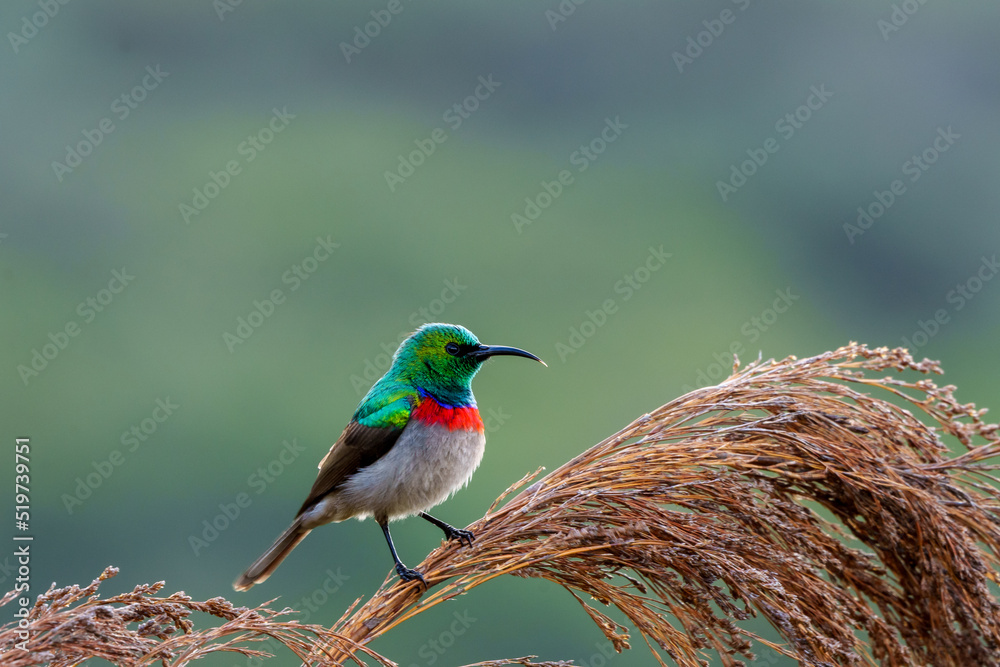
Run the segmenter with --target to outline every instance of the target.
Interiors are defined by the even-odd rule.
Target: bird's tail
[[[312,531],[301,526],[301,518],[297,518],[277,539],[266,552],[255,561],[233,584],[234,590],[243,591],[250,589],[253,585],[261,583],[266,580],[295,547]]]

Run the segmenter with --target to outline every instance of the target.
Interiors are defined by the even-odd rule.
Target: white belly
[[[466,485],[482,459],[485,442],[485,434],[461,430],[450,431],[444,426],[410,422],[390,451],[379,460],[350,477],[336,490],[307,512],[309,516],[306,523],[315,525],[354,517],[361,518],[371,516],[393,520],[425,511],[447,499],[453,493]]]

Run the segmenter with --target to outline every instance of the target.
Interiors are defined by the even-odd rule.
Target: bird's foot
[[[459,529],[449,526],[447,528],[443,529],[447,540],[458,540],[465,545],[471,547],[475,537],[474,533],[470,531],[462,529]]]
[[[416,570],[407,568],[400,563],[396,565],[396,571],[398,575],[403,582],[407,582],[415,580],[419,580],[427,589],[428,585],[421,573]]]

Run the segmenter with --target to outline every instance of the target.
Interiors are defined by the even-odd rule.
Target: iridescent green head
[[[472,332],[459,325],[440,323],[429,323],[420,327],[402,343],[393,358],[393,364],[386,376],[398,381],[403,381],[426,391],[437,398],[458,406],[465,401],[471,402],[471,381],[485,360],[492,356],[509,355],[526,357],[542,362],[534,355],[519,348],[483,345]]]

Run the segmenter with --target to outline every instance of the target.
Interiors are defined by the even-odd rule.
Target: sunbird
[[[366,393],[346,428],[321,461],[317,478],[291,525],[277,539],[232,585],[240,592],[266,580],[297,545],[317,526],[353,518],[373,517],[381,527],[399,575],[403,581],[419,580],[427,586],[420,572],[406,567],[399,559],[389,531],[389,522],[417,514],[443,531],[446,539],[472,546],[473,532],[456,528],[426,513],[467,484],[483,457],[485,441],[484,427],[471,388],[471,381],[487,358],[503,355],[521,356],[545,363],[535,355],[518,348],[482,344],[467,328],[455,324],[433,323],[423,325],[401,343],[386,374]]]

